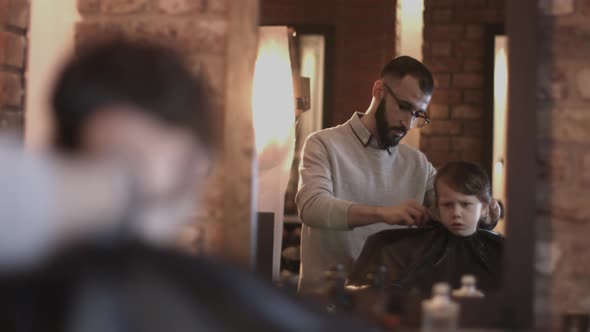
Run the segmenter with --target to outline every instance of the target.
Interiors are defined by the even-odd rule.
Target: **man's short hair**
[[[393,59],[382,68],[380,76],[382,79],[389,76],[397,79],[401,79],[407,75],[409,75],[415,78],[419,81],[419,85],[423,93],[430,95],[432,94],[434,85],[433,76],[426,66],[421,62],[409,56],[400,56]]]
[[[56,144],[59,149],[72,152],[78,151],[81,147],[81,132],[90,116],[103,107],[114,105],[136,106],[138,111],[143,112],[169,125],[188,129],[206,147],[211,149],[213,145],[213,137],[210,110],[207,95],[208,89],[206,83],[191,73],[178,53],[169,49],[145,42],[134,42],[122,40],[109,40],[80,50],[66,65],[58,79],[52,97],[52,104],[56,122]]]

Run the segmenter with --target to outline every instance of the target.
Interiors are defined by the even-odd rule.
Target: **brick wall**
[[[421,131],[420,148],[436,166],[451,160],[465,160],[482,163],[483,126],[490,126],[483,123],[484,107],[484,33],[486,24],[502,24],[504,20],[504,0],[424,0],[423,61],[434,73],[436,85],[429,112],[433,122]]]
[[[82,18],[76,29],[76,48],[103,37],[122,37],[134,40],[151,40],[179,50],[189,61],[194,71],[202,73],[209,82],[216,116],[215,131],[218,135],[219,149],[218,162],[210,183],[206,191],[205,204],[199,211],[200,230],[205,232],[205,250],[225,255],[229,259],[243,265],[248,264],[250,252],[250,236],[253,140],[250,104],[251,86],[256,50],[258,0],[78,0],[78,9]]]
[[[379,71],[383,64],[395,55],[395,22],[396,0],[349,0],[345,1],[335,0],[260,0],[260,17],[261,25],[296,24],[308,25],[319,24],[328,24],[334,27],[335,38],[334,43],[333,58],[328,60],[333,66],[333,74],[330,78],[332,85],[332,114],[328,115],[329,122],[324,126],[330,126],[342,123],[349,119],[353,112],[358,111],[364,112],[370,103],[370,94],[373,82],[379,77]]]
[[[0,129],[4,129],[9,128],[23,135],[24,117],[25,71],[26,64],[27,44],[27,32],[29,24],[30,4],[29,0],[0,0]]]
[[[538,211],[537,226],[538,262],[555,269],[537,269],[536,282],[536,317],[538,326],[556,326],[560,324],[560,316],[571,311],[590,313],[590,269],[588,263],[590,259],[590,242],[587,237],[590,232],[590,211],[587,204],[590,199],[590,137],[587,132],[590,127],[590,45],[590,2],[582,0],[540,0],[539,5],[540,9],[539,27],[539,46],[537,132],[538,130],[537,160],[539,169],[537,197]]]
[[[217,108],[222,109],[223,105],[227,36],[227,0],[78,0],[78,8],[82,18],[76,29],[76,45],[80,46],[87,42],[92,42],[99,36],[119,36],[134,39],[155,41],[177,49],[190,60],[191,64],[196,72],[202,72],[212,86],[213,97]],[[217,129],[221,129],[222,117],[217,119]],[[220,111],[214,114],[222,116],[224,112]]]

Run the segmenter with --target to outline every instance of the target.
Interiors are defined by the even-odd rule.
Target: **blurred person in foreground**
[[[2,271],[1,286],[0,330],[5,331],[199,331],[216,330],[225,331],[248,330],[258,331],[351,330],[355,325],[326,317],[298,304],[248,275],[218,262],[203,258],[185,256],[166,247],[176,236],[180,226],[193,215],[199,192],[208,169],[212,166],[214,142],[205,84],[186,69],[181,58],[172,51],[145,43],[113,41],[83,50],[67,64],[57,82],[53,96],[53,106],[57,127],[56,148],[71,159],[65,164],[45,164],[58,171],[48,173],[48,186],[33,184],[41,188],[61,187],[55,208],[71,212],[52,215],[67,216],[67,222],[53,224],[53,242],[68,239],[67,245],[45,245],[44,249],[60,247],[59,253],[22,268]],[[115,176],[95,171],[92,165],[113,167]],[[66,171],[76,160],[89,167],[73,167],[73,174]],[[84,190],[85,170],[89,176],[88,191]],[[86,216],[80,207],[88,207]],[[44,218],[42,210],[36,216]]]

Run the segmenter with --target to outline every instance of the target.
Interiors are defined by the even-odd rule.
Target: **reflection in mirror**
[[[391,228],[365,215],[360,219],[368,225],[351,224],[353,206],[364,204],[386,206],[402,202],[396,196],[406,184],[405,180],[396,180],[396,190],[387,191],[389,202],[377,204],[371,198],[373,194],[387,186],[385,177],[373,182],[371,169],[367,167],[356,176],[349,174],[344,180],[333,167],[322,176],[331,181],[325,188],[327,193],[338,199],[354,203],[348,211],[327,227],[316,219],[303,220],[303,228],[298,227],[301,220],[293,215],[298,207],[301,219],[306,219],[301,199],[295,207],[293,197],[299,176],[293,169],[285,207],[285,231],[283,235],[282,270],[290,279],[299,272],[309,273],[309,269],[299,270],[297,260],[309,258],[318,261],[325,259],[325,252],[338,252],[339,258],[322,265],[321,273],[317,273],[313,295],[329,311],[355,310],[365,295],[371,293],[375,302],[380,291],[395,284],[399,292],[391,293],[384,310],[391,313],[404,311],[408,319],[420,309],[419,301],[429,296],[434,282],[445,273],[453,274],[451,285],[454,290],[459,288],[464,275],[476,275],[476,287],[483,291],[485,305],[475,304],[464,311],[491,306],[495,309],[483,326],[503,315],[496,306],[502,293],[503,265],[501,234],[505,234],[503,219],[491,233],[489,229],[477,229],[477,234],[485,234],[482,241],[463,241],[456,247],[458,235],[451,231],[465,226],[459,223],[448,228],[436,221],[428,230],[441,238],[424,236],[426,228],[396,230],[390,238],[379,231]],[[488,26],[502,26],[505,20],[502,2],[473,2],[467,10],[461,6],[464,1],[449,1],[444,4],[426,0],[423,9],[423,61],[434,75],[435,87],[427,112],[431,122],[420,131],[418,147],[436,169],[451,161],[466,161],[479,165],[487,172],[491,196],[497,199],[506,207],[505,182],[507,95],[507,37],[491,36],[493,48],[488,49]],[[325,98],[336,107],[324,109],[325,114],[315,116],[325,118],[322,128],[346,124],[353,112],[365,112],[372,96],[379,102],[385,99],[388,112],[402,108],[409,97],[396,82],[377,83],[379,69],[398,51],[397,37],[404,28],[395,24],[396,8],[389,8],[385,1],[373,6],[351,4],[318,4],[311,1],[283,1],[280,5],[269,1],[261,1],[262,24],[292,25],[298,28],[321,25],[332,26],[334,33],[333,50],[326,42],[325,65],[334,65],[335,72],[325,74],[325,90],[334,90],[334,95],[326,94]],[[328,156],[324,164],[339,165],[351,169],[367,162],[363,155],[347,162],[342,161],[350,150],[340,151],[339,142],[319,141]],[[364,239],[352,247],[343,248],[337,239],[317,235],[327,228],[342,226],[339,230]],[[464,192],[451,186],[457,205],[465,204],[462,196],[476,196],[473,205],[481,204],[480,214],[495,214],[486,201],[471,192]],[[429,279],[421,285],[421,295],[410,294],[415,287],[400,287],[401,279],[408,285],[420,283],[414,273],[419,267]],[[315,241],[325,249],[297,255],[302,234],[306,242]],[[366,127],[368,145],[379,142],[378,134]],[[391,276],[393,263],[404,263],[397,277]],[[364,265],[361,259],[365,250],[373,253],[365,255],[370,264],[356,270],[357,264]],[[466,319],[476,326],[482,310]],[[423,204],[425,198],[418,194],[406,196]],[[484,273],[471,268],[461,270],[458,263],[483,269]],[[344,274],[356,288],[345,288]],[[301,147],[305,135],[300,130],[297,146]],[[342,186],[354,188],[350,194],[342,194]],[[423,186],[415,178],[412,184],[415,189]],[[408,240],[405,236],[418,234],[422,237]],[[403,169],[410,172],[419,166]],[[351,282],[357,276],[362,282]],[[365,239],[376,239],[380,240],[371,243]],[[396,150],[407,148],[400,144]],[[303,115],[309,117],[313,110]],[[420,320],[414,317],[415,324]]]

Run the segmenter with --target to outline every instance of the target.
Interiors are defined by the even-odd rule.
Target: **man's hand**
[[[489,206],[489,214],[490,220],[493,222],[497,222],[502,216],[503,218],[503,212],[501,206],[497,200],[492,198],[492,199]]]
[[[498,222],[501,217],[503,217],[503,213],[501,204],[495,199],[492,199],[489,205],[488,210],[487,216],[485,216],[479,226],[479,227],[483,229],[490,230],[494,229]]]
[[[383,221],[388,224],[393,225],[420,226],[423,226],[427,219],[427,212],[425,207],[413,200],[407,200],[396,206],[382,207],[380,209],[380,214]]]

